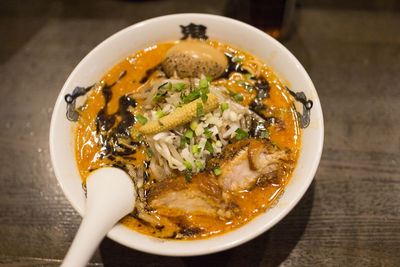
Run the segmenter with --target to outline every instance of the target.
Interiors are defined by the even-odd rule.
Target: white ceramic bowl
[[[134,249],[154,254],[176,256],[192,256],[212,253],[228,249],[241,244],[265,232],[281,220],[297,203],[306,191],[312,181],[318,166],[323,146],[323,117],[319,99],[311,79],[298,61],[287,49],[274,39],[261,31],[251,26],[229,18],[219,16],[202,14],[179,14],[160,17],[141,22],[119,31],[101,43],[86,56],[73,71],[65,83],[58,97],[52,116],[50,131],[50,149],[52,162],[56,176],[66,196],[76,210],[82,215],[84,211],[85,198],[74,154],[74,142],[73,123],[66,119],[66,104],[63,97],[70,92],[77,86],[88,86],[99,80],[112,67],[129,55],[157,43],[180,39],[182,35],[179,25],[187,25],[191,23],[206,25],[207,29],[207,35],[210,39],[221,41],[248,52],[260,58],[295,92],[302,91],[313,101],[310,126],[302,131],[302,146],[297,166],[284,192],[275,205],[249,223],[238,229],[222,235],[203,240],[191,241],[176,241],[159,239],[143,235],[133,231],[121,225],[117,225],[108,233],[108,237],[121,244]]]

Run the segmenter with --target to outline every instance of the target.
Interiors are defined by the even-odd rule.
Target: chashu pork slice
[[[222,197],[222,190],[214,176],[208,173],[200,173],[193,176],[190,182],[186,181],[185,177],[181,176],[173,178],[169,178],[160,182],[151,188],[148,197],[149,208],[156,209],[159,214],[170,217],[177,217],[189,214],[194,215],[205,215],[214,217],[227,218],[231,217],[232,213]]]
[[[269,175],[274,172],[278,171],[282,163],[282,161],[287,159],[287,152],[276,148],[269,141],[261,139],[245,139],[232,144],[228,145],[224,152],[217,158],[210,159],[208,166],[209,169],[213,169],[219,165],[222,171],[218,177],[218,181],[224,191],[231,191],[233,192],[251,189],[256,183],[260,179]]]

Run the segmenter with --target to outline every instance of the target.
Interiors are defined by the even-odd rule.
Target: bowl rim
[[[49,138],[51,162],[58,182],[61,187],[64,194],[75,210],[82,216],[84,212],[77,199],[72,192],[66,190],[63,178],[57,164],[55,147],[54,143],[56,134],[56,114],[59,110],[64,99],[62,94],[85,61],[94,55],[104,46],[108,43],[112,42],[120,36],[150,23],[159,23],[166,20],[189,17],[195,17],[201,19],[211,19],[226,22],[253,32],[264,37],[279,47],[290,59],[296,66],[310,85],[310,90],[315,92],[314,99],[314,108],[318,108],[320,113],[319,123],[321,124],[317,143],[315,145],[315,151],[316,159],[308,173],[304,185],[295,197],[288,203],[287,208],[283,208],[273,219],[267,222],[262,228],[256,229],[249,234],[228,242],[223,243],[209,247],[200,251],[193,251],[193,249],[183,249],[180,251],[171,251],[171,249],[165,249],[161,250],[157,247],[148,247],[144,248],[135,244],[123,234],[127,230],[134,232],[119,223],[107,234],[108,237],[121,244],[139,251],[160,255],[169,256],[196,256],[214,253],[229,249],[242,244],[252,239],[269,230],[285,217],[296,205],[305,194],[313,180],[317,170],[321,158],[324,140],[324,124],[322,110],[320,104],[319,98],[314,85],[307,72],[294,55],[284,46],[279,42],[267,34],[256,28],[243,22],[230,18],[218,15],[198,13],[178,13],[151,18],[134,24],[118,31],[101,42],[86,55],[75,67],[64,84],[58,96],[54,107],[50,124],[50,133]],[[166,242],[170,244],[175,243],[203,243],[207,240],[214,239],[227,235],[241,228],[240,227],[227,233],[206,239],[184,241],[166,240],[162,240],[152,237],[147,237],[161,243]]]

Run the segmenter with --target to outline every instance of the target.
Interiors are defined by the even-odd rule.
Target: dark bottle
[[[295,7],[295,0],[228,0],[226,8],[225,15],[242,21],[252,25],[271,35],[272,36],[277,39],[285,39],[289,34],[292,23],[293,15]]]

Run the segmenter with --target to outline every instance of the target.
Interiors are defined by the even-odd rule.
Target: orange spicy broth
[[[114,66],[89,93],[83,108],[79,111],[80,115],[77,125],[75,148],[77,163],[83,183],[85,184],[87,178],[91,171],[103,166],[112,165],[112,161],[108,159],[102,159],[99,155],[101,146],[97,144],[99,137],[96,133],[96,125],[95,120],[98,113],[105,105],[105,100],[101,90],[104,84],[111,84],[117,81],[122,72],[126,70],[126,75],[112,87],[112,97],[108,104],[107,109],[109,115],[117,111],[120,97],[137,92],[146,87],[151,80],[143,84],[139,81],[146,75],[146,71],[160,64],[168,51],[176,42],[170,42],[155,45],[138,52]],[[289,168],[281,178],[283,182],[278,184],[271,184],[261,187],[256,187],[249,191],[243,191],[232,196],[234,201],[240,208],[240,214],[229,220],[222,220],[205,216],[188,215],[187,219],[192,225],[206,229],[200,234],[188,238],[191,239],[199,239],[225,233],[244,224],[263,212],[279,197],[290,177],[293,168]],[[269,108],[266,114],[281,119],[285,125],[285,129],[280,129],[273,123],[269,128],[270,140],[282,149],[286,148],[290,149],[290,157],[296,163],[300,146],[300,129],[296,111],[293,104],[293,99],[285,89],[278,77],[267,67],[263,65],[260,70],[260,74],[268,81],[270,88],[269,97],[262,102]],[[242,105],[248,105],[256,95],[256,92],[247,92],[242,85],[237,82],[240,76],[233,74],[227,79],[221,79],[213,81],[213,85],[222,85],[242,94],[244,98]],[[156,229],[143,223],[132,216],[127,216],[121,220],[124,225],[138,232],[158,237],[163,235]],[[243,64],[256,58],[245,52],[234,48],[222,43],[213,41],[206,41],[212,46],[223,51],[242,58]],[[134,157],[127,159],[128,163],[138,166],[143,165],[146,158],[145,150],[138,147]],[[132,111],[133,115],[140,111],[140,105]],[[166,228],[174,226],[166,225]]]

